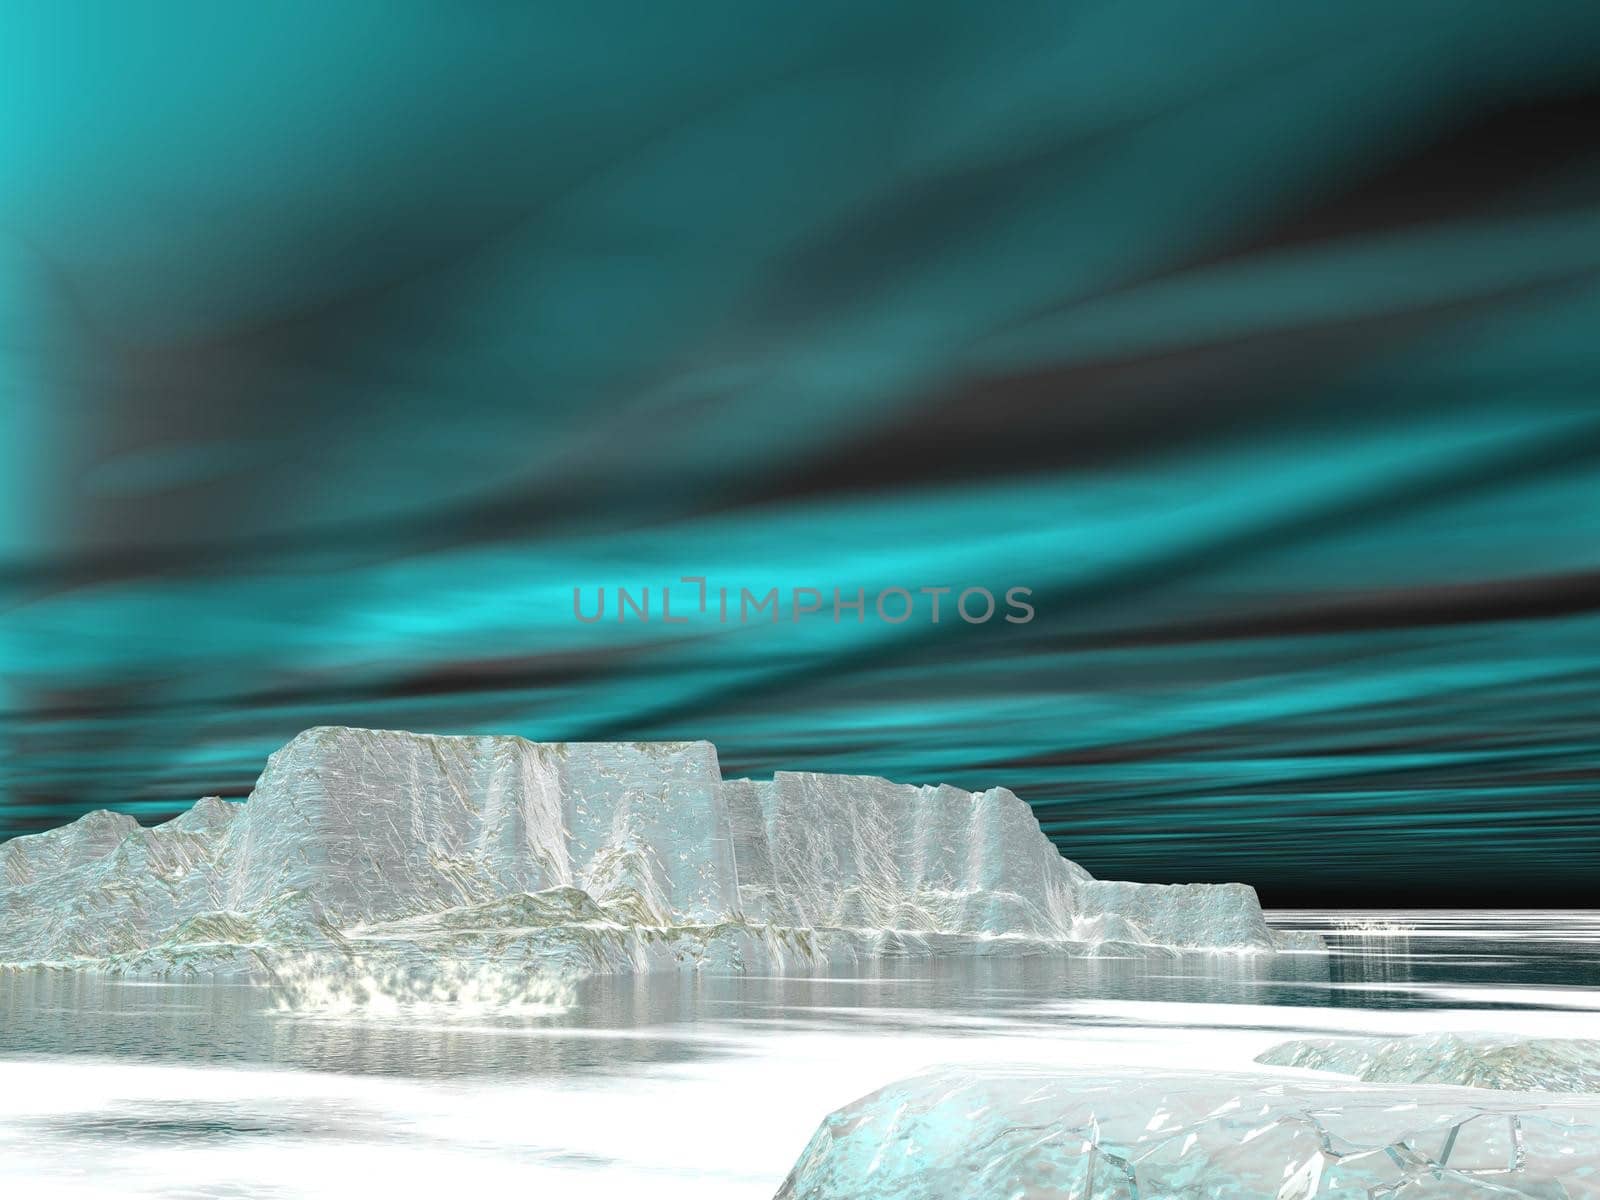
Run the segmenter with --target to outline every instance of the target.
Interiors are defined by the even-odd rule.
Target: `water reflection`
[[[1279,916],[1285,926],[1316,929],[1329,939],[1329,955],[1254,956],[1193,954],[1159,959],[977,959],[887,963],[859,976],[723,978],[690,974],[591,979],[576,985],[564,1009],[533,1016],[484,1014],[453,1021],[433,1010],[409,1019],[376,1021],[357,1015],[278,1014],[267,991],[246,985],[138,983],[43,970],[0,975],[0,1054],[123,1057],[154,1061],[268,1063],[313,1070],[448,1077],[479,1074],[564,1075],[627,1071],[733,1052],[736,1041],[757,1029],[794,1032],[847,1026],[855,1033],[1009,1031],[1036,1034],[1042,1024],[1096,1022],[1084,1002],[1415,1010],[1477,1003],[1501,1007],[1573,1007],[1565,993],[1600,982],[1600,920],[1589,915],[1397,914],[1389,916],[1296,913]]]
[[[868,975],[822,978],[667,975],[590,979],[576,985],[565,1009],[535,1016],[475,1013],[461,1021],[432,1010],[398,1020],[373,1020],[357,1014],[280,1013],[267,989],[240,985],[129,983],[100,977],[34,971],[6,977],[0,988],[0,1054],[86,1055],[189,1062],[269,1063],[316,1070],[422,1076],[580,1074],[626,1071],[731,1052],[731,1034],[759,1030],[796,1032],[848,1025],[854,1033],[1027,1031],[1032,1011],[1062,1000],[1119,999],[1192,1004],[1298,1004],[1326,991],[1330,963],[1322,956],[1187,955],[1176,959],[993,959],[884,964]]]
[[[1450,1028],[1594,1037],[1600,998],[1600,919],[1592,915],[1295,914],[1279,920],[1328,935],[1329,954],[1264,957],[1193,955],[1155,959],[985,959],[886,964],[867,974],[821,978],[720,978],[688,974],[586,980],[560,1009],[537,1014],[447,1016],[436,1008],[382,1020],[355,1013],[280,1013],[267,990],[237,985],[140,983],[49,972],[0,973],[0,1194],[439,1195],[469,1175],[484,1185],[561,1194],[714,1198],[770,1195],[825,1113],[893,1080],[938,1064],[1024,1062],[1060,1069],[1262,1071],[1254,1056],[1290,1037],[1343,1033],[1389,1036]]]

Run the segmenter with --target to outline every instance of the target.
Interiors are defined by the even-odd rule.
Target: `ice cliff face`
[[[1040,830],[1027,804],[1002,789],[972,794],[948,787],[922,788],[892,784],[877,778],[779,772],[771,783],[734,781],[724,786],[734,823],[741,906],[750,919],[783,925],[819,928],[880,928],[970,934],[1013,934],[1046,939],[1068,937],[1074,912],[1074,885],[1089,875],[1060,856]]]
[[[1419,1097],[1415,1089],[1268,1082],[1258,1078],[1162,1074],[1119,1077],[1060,1075],[1017,1069],[977,1073],[951,1069],[895,1083],[827,1117],[778,1193],[778,1200],[911,1200],[928,1197],[1130,1200],[1154,1197],[1242,1197],[1287,1199],[1524,1197],[1534,1200],[1591,1195],[1600,1171],[1600,1106],[1595,1099],[1440,1088]]]
[[[240,819],[229,896],[230,907],[247,909],[294,888],[315,896],[326,915],[342,924],[381,921],[558,887],[580,887],[600,904],[617,903],[636,910],[642,924],[710,923],[737,912],[737,884],[729,821],[714,749],[709,743],[545,745],[504,737],[450,738],[338,728],[308,730],[271,757]]]
[[[1001,788],[980,793],[899,785],[875,778],[781,773],[771,782],[724,781],[709,743],[537,744],[509,737],[446,737],[319,727],[303,733],[271,757],[250,799],[241,806],[209,797],[172,822],[145,830],[126,817],[98,812],[64,828],[0,845],[0,962],[104,963],[116,969],[162,971],[235,968],[287,977],[292,954],[361,964],[351,976],[408,975],[447,956],[500,964],[516,972],[572,975],[692,965],[715,970],[802,970],[873,957],[1179,947],[1267,951],[1285,946],[1266,926],[1252,891],[1240,885],[1159,887],[1096,881],[1054,850],[1025,803]]]

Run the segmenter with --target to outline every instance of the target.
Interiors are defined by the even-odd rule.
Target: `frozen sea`
[[[264,988],[133,983],[38,972],[0,973],[0,1196],[437,1197],[463,1191],[555,1197],[770,1198],[826,1113],[890,1081],[942,1063],[1011,1063],[1135,1071],[1149,1067],[1304,1075],[1251,1061],[1274,1043],[1300,1035],[1391,1035],[1448,1030],[1600,1037],[1600,912],[1427,912],[1273,912],[1275,925],[1325,933],[1329,955],[1191,955],[1169,960],[1048,959],[929,962],[888,967],[868,977],[723,979],[682,975],[592,981],[511,1013],[487,1005],[374,1012],[361,1010],[281,1011]]]

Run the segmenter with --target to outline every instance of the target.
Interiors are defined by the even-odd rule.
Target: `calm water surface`
[[[538,1011],[422,1009],[380,1017],[361,1012],[279,1012],[267,991],[243,986],[139,984],[43,973],[0,974],[0,1194],[24,1196],[434,1196],[464,1187],[538,1189],[542,1196],[770,1197],[824,1113],[894,1079],[940,1063],[1026,1062],[1064,1068],[1254,1069],[1252,1057],[1283,1038],[1308,1034],[1398,1034],[1455,1028],[1600,1037],[1600,914],[1531,912],[1477,914],[1277,912],[1275,923],[1327,935],[1331,953],[1260,958],[1196,955],[1169,960],[990,960],[907,964],[866,976],[809,979],[653,977],[585,982]]]

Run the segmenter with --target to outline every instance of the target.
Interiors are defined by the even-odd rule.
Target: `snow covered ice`
[[[945,1070],[897,1082],[828,1116],[777,1195],[782,1200],[926,1200],[937,1197],[1027,1197],[1031,1200],[1149,1200],[1156,1197],[1355,1200],[1496,1197],[1559,1198],[1600,1195],[1600,1100],[1451,1088],[1418,1090],[1160,1073],[1117,1077],[1019,1069]]]
[[[1468,1032],[1427,1034],[1398,1038],[1335,1038],[1298,1040],[1282,1043],[1257,1058],[1262,1064],[1298,1067],[1352,1076],[1365,1081],[1395,1084],[1457,1084],[1483,1088],[1600,1094],[1600,1040],[1573,1038],[1538,1038],[1501,1034]]]

